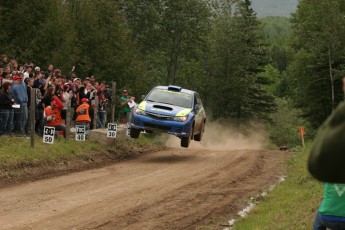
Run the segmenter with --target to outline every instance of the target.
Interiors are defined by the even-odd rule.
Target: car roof
[[[170,85],[168,86],[158,86],[154,87],[154,89],[169,90],[173,91],[178,92],[189,94],[191,94],[191,95],[195,93],[195,91],[190,90],[182,88],[183,87]]]

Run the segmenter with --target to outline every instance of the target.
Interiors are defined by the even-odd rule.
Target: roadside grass
[[[141,135],[139,139],[135,140],[131,139],[116,140],[113,145],[107,145],[88,140],[80,142],[71,139],[67,141],[61,137],[55,139],[55,144],[46,144],[42,142],[42,137],[36,136],[35,147],[31,149],[31,141],[20,137],[4,136],[0,137],[0,169],[13,169],[27,166],[32,167],[40,165],[55,165],[63,161],[68,161],[78,159],[83,159],[87,158],[93,154],[103,151],[114,150],[128,151],[143,148],[153,148],[159,145],[159,142],[153,137]]]
[[[260,202],[249,215],[236,221],[235,226],[231,229],[236,230],[260,230],[271,229],[294,230],[301,229],[299,230],[311,229],[317,209],[321,201],[323,192],[323,185],[311,177],[306,168],[308,154],[311,146],[309,145],[301,152],[296,152],[293,157],[290,158],[286,164],[286,181],[282,183],[266,196],[261,198]]]

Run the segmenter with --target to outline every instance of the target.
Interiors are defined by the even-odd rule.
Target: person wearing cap
[[[0,95],[0,120],[1,118],[0,127],[0,135],[10,135],[13,127],[13,123],[14,113],[12,106],[15,102],[11,94],[11,84],[10,82],[6,82],[1,86],[3,87],[3,91]]]
[[[11,90],[12,95],[15,102],[19,107],[14,109],[14,133],[18,134],[19,135],[23,135],[25,134],[24,130],[28,117],[28,110],[27,105],[28,101],[27,90],[26,85],[23,80],[20,76],[17,75],[13,77],[13,82]]]
[[[121,106],[122,112],[123,113],[122,120],[123,124],[129,123],[131,118],[131,113],[132,111],[129,105],[129,103],[131,103],[133,99],[134,98],[128,95],[128,91],[124,89],[122,92],[122,95],[120,99]]]
[[[85,126],[85,130],[88,131],[90,130],[90,126],[91,120],[89,113],[90,115],[90,109],[89,100],[86,98],[82,98],[81,101],[82,104],[77,107],[76,112],[77,116],[75,125],[83,125]]]
[[[66,127],[63,123],[63,121],[61,117],[61,111],[64,106],[61,100],[56,96],[54,96],[52,102],[51,100],[50,106],[47,106],[44,110],[45,126],[50,126],[55,127],[55,130],[58,131],[62,130],[63,132],[64,137],[66,138]]]

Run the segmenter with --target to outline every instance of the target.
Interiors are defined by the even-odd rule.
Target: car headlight
[[[137,107],[136,112],[137,114],[142,115],[146,115],[145,111],[138,108]]]
[[[187,120],[187,116],[181,116],[177,117],[174,117],[174,121],[185,122]]]

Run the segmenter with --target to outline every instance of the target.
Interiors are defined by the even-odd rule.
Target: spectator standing
[[[120,99],[121,106],[122,112],[122,123],[125,124],[130,122],[131,116],[131,108],[130,108],[128,103],[131,103],[133,98],[130,96],[128,96],[128,92],[127,90],[123,90],[122,95]]]
[[[13,127],[13,122],[14,114],[12,106],[15,103],[13,98],[11,94],[11,83],[7,82],[3,84],[3,91],[1,95],[0,96],[0,116],[1,120],[0,125],[0,135],[10,135]]]
[[[81,99],[81,101],[82,104],[76,109],[77,116],[75,125],[85,125],[85,130],[88,132],[90,129],[90,125],[91,121],[90,116],[90,109],[89,100],[86,98]]]
[[[70,89],[68,84],[66,84],[62,87],[64,87],[62,97],[62,101],[64,105],[63,110],[62,108],[61,115],[62,119],[66,121],[67,108],[69,102],[70,103],[72,96],[69,92]]]
[[[56,96],[54,96],[54,98],[52,101],[50,106],[46,107],[44,111],[45,115],[44,118],[45,116],[46,124],[44,125],[55,127],[55,130],[58,131],[63,131],[64,138],[66,138],[66,127],[63,123],[61,116],[61,111],[63,107],[63,104],[61,100]]]
[[[324,196],[315,219],[313,229],[316,230],[325,230],[328,228],[334,230],[341,230],[345,229],[345,184],[337,184],[325,183],[324,188]]]
[[[27,93],[26,85],[20,76],[17,75],[13,77],[13,84],[11,90],[12,94],[16,104],[19,105],[19,108],[15,108],[14,111],[14,131],[15,133],[20,135],[24,135],[24,131],[28,116],[28,109],[27,104],[28,100]]]
[[[106,115],[106,106],[108,102],[108,101],[104,94],[103,93],[104,90],[100,87],[98,91],[97,90],[99,104],[98,105],[98,109],[97,124],[97,128],[103,128],[105,127]]]
[[[28,135],[30,130],[30,120],[31,116],[34,116],[34,114],[32,114],[28,111],[30,111],[31,103],[31,90],[33,87],[34,83],[34,79],[32,78],[28,78],[26,79],[27,89],[27,93],[28,101],[27,106],[28,112],[28,116],[25,126],[25,134]]]

